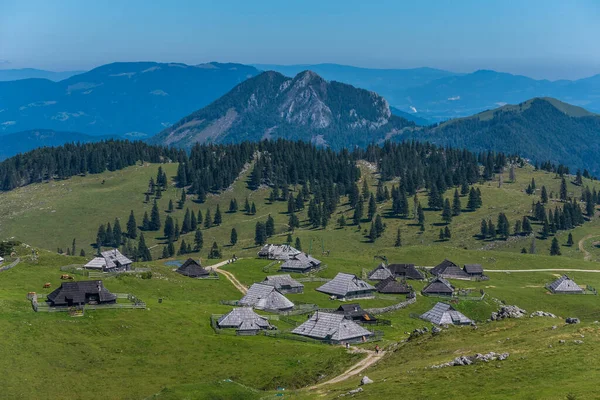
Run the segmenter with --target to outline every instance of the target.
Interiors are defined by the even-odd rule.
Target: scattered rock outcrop
[[[473,364],[478,362],[503,361],[509,357],[509,353],[499,353],[492,352],[485,354],[478,354],[470,356],[461,356],[457,357],[453,360],[442,364],[436,365],[431,366],[430,368],[435,369],[448,367],[455,366],[465,366]]]
[[[530,318],[537,317],[543,317],[556,318],[556,315],[553,314],[548,312],[540,311],[536,311],[530,314]]]
[[[367,377],[369,376],[364,376],[361,380],[361,385],[372,384],[374,381],[369,378]]]
[[[339,395],[339,397],[344,397],[348,395],[353,395],[358,393],[363,392],[363,388],[362,387],[358,387],[357,389],[350,390],[350,391],[344,394]]]
[[[577,318],[573,318],[569,317],[570,318],[566,318],[565,322],[568,324],[579,324],[580,322],[581,321]]]
[[[492,312],[490,319],[493,321],[501,320],[507,318],[520,318],[524,317],[527,313],[527,311],[513,305],[502,306],[497,312]]]

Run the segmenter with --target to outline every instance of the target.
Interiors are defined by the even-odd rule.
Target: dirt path
[[[584,242],[589,239],[598,235],[589,234],[582,238],[578,243],[578,247],[580,251],[584,254],[584,260],[586,261],[590,261],[592,257],[591,253],[590,253],[586,250],[584,246]]]
[[[580,269],[532,269],[510,270],[499,270],[493,269],[495,270],[484,270],[484,272],[502,272],[506,273],[517,272],[581,272],[600,273],[600,270]]]
[[[334,384],[345,380],[349,378],[357,375],[369,367],[381,360],[385,353],[384,351],[380,351],[377,355],[375,351],[355,348],[352,348],[351,353],[367,353],[367,357],[355,364],[341,374],[327,381],[311,386],[306,389],[311,390],[317,389],[324,386]]]
[[[230,260],[226,260],[211,266],[206,267],[214,270],[214,271],[223,275],[233,284],[235,288],[245,295],[247,292],[247,288],[230,272],[224,270],[218,269],[221,267],[228,264]]]

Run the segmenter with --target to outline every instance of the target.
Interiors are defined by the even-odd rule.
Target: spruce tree
[[[480,229],[480,235],[481,239],[485,239],[488,235],[488,227],[487,223],[485,219],[482,219]]]
[[[151,211],[150,222],[150,230],[157,231],[161,228],[160,214],[156,200],[155,199],[153,207]]]
[[[86,253],[84,249],[82,248],[80,251],[80,257],[86,257]]]
[[[451,206],[449,200],[450,199],[445,199],[442,214],[442,220],[447,224],[449,224],[452,220],[452,213]]]
[[[478,203],[476,190],[472,187],[470,188],[468,199],[467,208],[472,211],[477,209],[478,207]]]
[[[149,262],[147,261],[152,261],[152,257],[150,252],[147,246],[146,245],[144,235],[145,234],[141,233],[139,239],[138,246],[137,251],[138,249],[138,258],[142,261]]]
[[[253,215],[255,215],[257,212],[256,206],[254,202],[252,202],[250,212]]]
[[[119,219],[115,218],[114,224],[113,227],[113,238],[114,246],[118,248],[121,244],[123,239],[123,234]],[[74,250],[74,246],[73,249]],[[74,251],[73,252],[74,255]]]
[[[424,212],[421,206],[420,201],[418,204],[417,211],[417,215],[418,225],[420,225],[422,232],[424,229],[425,217]]]
[[[266,243],[267,237],[266,231],[265,224],[260,221],[256,223],[255,230],[255,244],[258,245],[263,245]]]
[[[182,239],[180,246],[179,253],[181,255],[186,254],[187,252],[187,245],[185,241],[185,239]]]
[[[203,246],[203,235],[200,229],[197,229],[195,233],[194,242],[194,251],[198,252],[202,250]]]
[[[291,244],[293,240],[291,233],[288,233],[287,237],[286,238],[286,242],[288,245],[292,245]]]
[[[542,186],[541,193],[541,203],[543,204],[547,204],[548,202],[548,194],[545,186]]]
[[[375,223],[376,235],[377,237],[381,237],[385,229],[381,216],[377,214],[374,219]]]
[[[400,227],[397,228],[397,233],[396,238],[394,243],[394,247],[401,247],[402,245],[401,234]]]
[[[556,237],[554,237],[551,244],[550,253],[551,256],[561,255],[560,246],[558,241]]]
[[[215,212],[214,221],[214,225],[221,225],[222,221],[222,216],[219,205],[217,203],[217,207]]]
[[[368,206],[368,213],[367,215],[369,220],[372,220],[377,210],[377,207],[375,198],[373,194],[370,194],[370,196]]]
[[[207,229],[211,228],[213,223],[213,222],[210,209],[207,209],[205,216],[204,223],[204,228]]]
[[[217,259],[222,257],[221,251],[220,250],[216,242],[217,241],[215,241],[210,249],[208,258],[211,259]]]
[[[110,223],[108,223],[106,229],[104,245],[110,247],[115,247],[114,242],[113,231],[112,227]]]
[[[160,258],[164,259],[169,258],[169,253],[168,248],[169,247],[165,246],[164,245],[162,253],[162,257]]]
[[[359,196],[359,199],[354,209],[353,220],[354,224],[359,226],[363,216],[363,202],[361,196]]]
[[[76,253],[76,239],[74,238],[72,242],[71,252],[71,256],[72,255],[74,256]]]
[[[174,211],[174,205],[172,199],[170,199],[168,205],[168,212],[171,213]]]
[[[186,208],[186,210],[182,224],[181,229],[181,233],[183,234],[187,233],[191,231],[191,216],[189,208]]]
[[[232,228],[230,236],[230,242],[232,246],[235,246],[237,242],[238,238],[237,232],[235,228],[236,227]]]
[[[445,239],[445,237],[444,232],[442,228],[440,228],[438,237],[439,241],[444,241]]]
[[[528,235],[532,233],[532,228],[528,218],[524,216],[523,219],[522,223],[522,227],[523,233],[527,234]]]
[[[460,196],[458,190],[459,189],[455,189],[454,194],[452,206],[452,216],[456,216],[460,215],[461,211],[461,203]]]
[[[173,240],[175,237],[175,229],[174,222],[173,218],[169,215],[166,216],[163,232],[165,238]]]
[[[567,246],[572,247],[574,243],[572,234],[573,233],[569,232],[567,243]]]
[[[300,238],[298,237],[296,237],[295,243],[294,247],[299,251],[302,251],[302,247]]]
[[[448,226],[447,225],[444,229],[444,234],[445,238],[449,240],[450,238],[451,240],[451,232]]]
[[[265,226],[265,232],[267,237],[270,237],[274,235],[275,233],[275,225],[274,220],[271,215],[272,214],[269,214],[266,221]]]
[[[130,239],[134,239],[137,238],[137,225],[134,214],[133,210],[131,210],[127,225],[127,235]]]
[[[338,225],[340,228],[344,228],[346,225],[346,219],[344,215],[342,214],[338,219]]]
[[[562,201],[566,201],[568,193],[567,192],[567,186],[565,178],[564,177],[561,179],[560,194],[560,200]]]
[[[196,217],[195,213],[192,209],[191,211],[190,224],[190,231],[194,231],[197,229],[198,225],[198,221]]]
[[[373,242],[378,238],[377,233],[374,222],[372,220],[371,224],[369,234],[368,236],[371,242]]]
[[[244,212],[247,214],[251,214],[251,209],[250,204],[248,198],[245,199]]]
[[[173,240],[169,239],[167,246],[167,250],[168,250],[169,257],[173,257],[175,254],[175,248]]]
[[[438,210],[442,208],[443,206],[443,200],[439,194],[437,186],[434,184],[432,184],[430,189],[429,192],[428,204],[429,208],[433,209],[434,210]]]
[[[181,192],[181,196],[179,201],[178,206],[179,209],[183,209],[184,206],[187,198],[185,189],[182,189]]]

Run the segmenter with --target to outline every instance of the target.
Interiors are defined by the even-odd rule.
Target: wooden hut
[[[547,284],[547,288],[553,293],[558,294],[582,294],[585,292],[582,288],[566,275],[564,275],[548,285]]]
[[[288,273],[280,275],[267,276],[261,284],[272,286],[276,288],[279,292],[283,294],[292,293],[303,293],[304,285],[291,277]]]
[[[98,280],[92,281],[63,282],[60,287],[56,289],[47,296],[47,302],[51,307],[74,306],[89,304],[112,304],[116,303],[117,296],[112,293],[105,288],[102,281]]]
[[[356,275],[344,273],[338,273],[335,278],[316,289],[317,291],[331,295],[338,299],[344,300],[348,299],[367,298],[373,297],[375,288],[371,285],[358,278]]]
[[[472,323],[472,321],[464,315],[456,310],[450,305],[442,302],[438,302],[433,308],[420,316],[420,318],[428,321],[434,324],[439,325],[468,325]]]
[[[337,344],[344,342],[347,343],[355,343],[362,342],[368,339],[373,333],[359,325],[355,322],[345,318],[343,314],[321,312],[317,311],[306,321],[291,332],[295,334],[312,338],[330,343]]]
[[[454,287],[445,279],[438,276],[433,279],[428,285],[424,287],[421,293],[424,295],[438,295],[451,296],[454,292]]]
[[[209,271],[203,268],[199,263],[189,257],[179,268],[177,268],[176,272],[182,275],[193,278],[205,278],[210,275]]]

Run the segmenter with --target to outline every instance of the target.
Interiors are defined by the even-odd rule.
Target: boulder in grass
[[[581,321],[577,318],[573,318],[569,317],[570,318],[566,318],[565,322],[568,324],[579,324],[580,322]]]
[[[361,385],[371,384],[375,382],[366,376],[364,376],[361,380]]]

